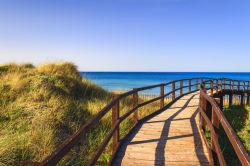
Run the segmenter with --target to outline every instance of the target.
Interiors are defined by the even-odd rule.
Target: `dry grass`
[[[87,80],[81,77],[75,65],[67,62],[62,64],[47,64],[36,67],[29,64],[21,65],[11,64],[0,66],[0,163],[1,166],[14,165],[19,165],[24,161],[40,161],[52,153],[56,148],[61,143],[79,128],[79,126],[97,114],[111,99],[111,94]],[[111,126],[111,113],[108,113],[86,136],[86,141],[76,145],[70,152],[58,165],[85,165],[91,156],[110,130]],[[140,118],[142,118],[159,108],[159,103],[156,102],[147,107],[140,109]],[[130,117],[121,124],[120,130],[121,136],[126,135],[127,131],[133,127]],[[121,101],[121,115],[131,109],[131,96]],[[109,145],[101,156],[98,162],[102,165],[106,165],[111,152]]]
[[[82,79],[75,66],[69,63],[62,64],[49,64],[36,67],[29,65],[17,65],[13,64],[0,66],[0,91],[1,95],[0,100],[0,165],[20,165],[22,161],[32,160],[33,161],[40,161],[50,154],[58,145],[70,135],[77,130],[82,123],[90,118],[99,111],[102,106],[109,102],[110,94],[87,80]]]

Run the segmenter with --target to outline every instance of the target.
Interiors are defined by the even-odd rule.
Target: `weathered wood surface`
[[[150,165],[209,165],[209,154],[204,141],[203,142],[199,128],[198,106],[199,100],[199,93],[195,92],[185,96],[175,102],[172,106],[156,116],[139,125],[124,141],[115,158],[112,164],[116,166],[120,165],[129,166],[141,165],[145,166]]]

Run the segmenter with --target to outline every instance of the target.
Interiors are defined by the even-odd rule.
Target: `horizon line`
[[[200,71],[202,72],[194,71],[85,71],[79,70],[79,72],[95,72],[102,73],[106,72],[121,73],[250,73],[250,71]]]

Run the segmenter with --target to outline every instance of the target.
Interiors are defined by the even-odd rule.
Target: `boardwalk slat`
[[[125,139],[114,160],[112,165],[122,165],[126,166],[133,165],[144,165],[142,166],[151,165],[209,165],[209,154],[204,141],[202,139],[198,124],[200,123],[197,115],[197,111],[199,99],[199,94],[196,92],[191,94],[184,96],[173,104],[172,106],[161,113],[138,126],[133,133]]]

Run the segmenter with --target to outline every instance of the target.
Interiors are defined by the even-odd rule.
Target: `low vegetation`
[[[60,143],[79,128],[79,126],[100,110],[109,100],[110,94],[87,80],[82,78],[74,65],[69,63],[59,64],[60,65],[51,64],[43,65],[36,67],[32,65],[18,65],[14,64],[6,65],[0,67],[0,91],[1,95],[0,100],[0,165],[19,165],[24,161],[40,161],[50,154]]]
[[[12,64],[0,66],[0,159],[0,165],[20,165],[24,162],[29,161],[35,161],[39,162],[52,153],[57,147],[83,124],[98,113],[111,99],[112,94],[102,89],[86,79],[82,78],[76,67],[70,63],[65,63],[61,64],[49,64],[41,65],[36,67],[30,64],[20,65]],[[109,113],[88,133],[83,142],[77,144],[58,165],[85,165],[86,163],[105,137],[111,127],[111,114]],[[142,108],[139,114],[141,118],[147,115],[159,108],[159,103],[157,102],[151,105],[150,109]],[[120,130],[121,136],[125,136],[129,129],[133,126],[129,118],[121,124]],[[107,164],[111,151],[109,146],[101,156],[98,162],[101,166]],[[130,109],[131,101],[131,96],[121,102],[121,115]]]
[[[248,153],[250,153],[250,106],[244,106],[234,105],[230,107],[226,105],[223,110],[223,113],[226,118],[236,133]],[[241,165],[240,161],[237,156],[225,132],[222,126],[220,124],[219,131],[219,143],[224,157],[227,164],[227,165],[232,166]],[[206,125],[205,130],[205,134],[206,138],[210,143],[211,139],[211,134],[209,129]],[[218,160],[215,165],[219,165]]]
[[[237,106],[231,106],[233,107],[228,107],[223,110],[223,112],[225,116],[236,133],[240,139],[249,154],[250,152],[250,106],[243,106],[245,107]],[[234,152],[234,151],[225,133],[221,128],[220,131],[220,143],[224,155],[227,160],[228,165],[240,165],[238,158]]]

